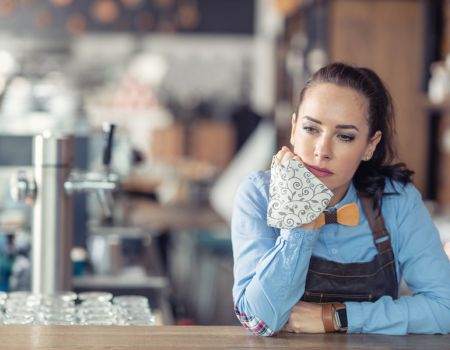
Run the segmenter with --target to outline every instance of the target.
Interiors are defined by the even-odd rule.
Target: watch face
[[[348,324],[346,308],[344,307],[345,308],[337,309],[336,311],[337,321],[338,325],[341,330],[346,330],[348,326]]]

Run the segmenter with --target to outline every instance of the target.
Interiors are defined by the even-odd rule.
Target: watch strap
[[[332,303],[328,303],[326,304],[322,304],[322,320],[325,332],[327,333],[336,332],[335,326],[334,323],[334,317],[335,309],[333,304]]]

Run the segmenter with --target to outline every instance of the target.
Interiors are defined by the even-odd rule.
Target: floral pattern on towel
[[[314,221],[327,206],[333,196],[332,192],[314,175],[300,162],[292,159],[279,165],[275,155],[272,161],[270,186],[269,193],[270,197],[267,218],[268,225],[279,228],[293,228]]]

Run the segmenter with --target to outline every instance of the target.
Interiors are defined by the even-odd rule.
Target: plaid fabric
[[[274,335],[275,332],[268,327],[265,322],[253,316],[250,316],[244,313],[239,312],[239,311],[236,305],[235,308],[235,312],[238,319],[244,327],[254,334],[265,336],[270,336]]]

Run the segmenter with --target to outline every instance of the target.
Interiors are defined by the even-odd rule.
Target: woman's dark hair
[[[400,182],[404,185],[412,181],[413,171],[409,170],[404,163],[393,163],[397,156],[394,141],[395,129],[394,110],[391,96],[381,80],[375,72],[367,68],[354,67],[343,63],[332,63],[318,70],[306,83],[300,94],[297,112],[304,98],[306,91],[311,87],[321,83],[330,83],[355,90],[367,99],[368,105],[369,140],[379,130],[383,135],[370,160],[361,162],[353,178],[353,182],[358,192],[365,196],[373,197],[375,206],[380,209],[385,185],[385,179],[395,180]]]

